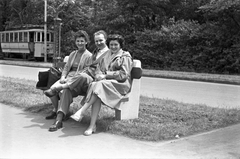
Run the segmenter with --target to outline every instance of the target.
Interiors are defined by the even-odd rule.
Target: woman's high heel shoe
[[[83,115],[78,116],[77,114],[76,116],[76,113],[72,115],[69,117],[76,121],[81,122],[81,121],[83,117]]]
[[[88,128],[84,133],[85,136],[89,136],[96,132],[96,125],[91,129]]]

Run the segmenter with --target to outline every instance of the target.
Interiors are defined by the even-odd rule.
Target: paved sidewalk
[[[180,139],[155,143],[151,142],[146,142],[134,140],[120,136],[110,134],[97,131],[97,133],[90,136],[83,136],[83,133],[86,127],[74,121],[70,120],[64,123],[64,128],[56,132],[48,132],[48,128],[53,122],[53,120],[45,120],[43,116],[36,114],[28,113],[16,108],[11,107],[0,103],[0,116],[1,120],[0,127],[0,158],[138,158],[181,159],[189,158],[190,159],[240,159],[240,124],[202,134],[192,136]]]

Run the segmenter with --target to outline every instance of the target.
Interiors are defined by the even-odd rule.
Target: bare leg
[[[94,128],[96,124],[97,118],[101,108],[101,101],[98,97],[97,99],[93,105],[92,104],[91,116],[91,120],[89,128]]]
[[[97,118],[101,108],[101,101],[98,97],[97,99],[92,106],[91,119],[91,120],[90,124],[88,128],[84,133],[84,135],[88,136],[95,132],[96,130],[96,124]]]
[[[94,102],[95,104],[95,101],[99,98],[94,94],[93,93],[88,103],[86,103],[80,108],[82,109],[79,109],[76,113],[71,116],[71,118],[75,120],[80,122],[83,116],[83,114]]]

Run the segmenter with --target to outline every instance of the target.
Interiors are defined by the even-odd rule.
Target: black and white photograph
[[[240,159],[240,0],[0,0],[0,159],[76,159],[80,158],[87,159],[221,159]]]

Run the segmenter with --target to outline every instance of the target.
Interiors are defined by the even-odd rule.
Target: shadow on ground
[[[88,125],[84,124],[82,124],[71,119],[69,119],[63,122],[63,128],[62,128],[56,131],[60,131],[64,134],[62,134],[58,137],[64,138],[65,137],[76,136],[83,135],[84,131],[87,129]],[[26,119],[27,117],[32,123],[32,124],[28,126],[23,127],[26,128],[40,127],[38,128],[42,129],[46,129],[44,130],[48,131],[49,127],[53,124],[55,120],[46,120],[44,116],[42,115],[37,114],[33,113],[23,112],[25,113],[19,113],[20,115],[24,115]],[[51,133],[57,133],[55,132],[48,132]],[[97,131],[96,133],[98,133]]]

